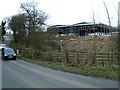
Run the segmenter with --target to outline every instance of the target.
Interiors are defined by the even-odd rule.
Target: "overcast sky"
[[[34,0],[38,2],[39,2],[39,8],[46,12],[49,16],[49,19],[47,20],[47,24],[52,25],[56,25],[60,24],[65,25],[69,25],[82,22],[84,21],[87,22],[92,22],[93,20],[93,12],[95,16],[95,22],[98,23],[103,23],[108,24],[108,20],[105,8],[103,4],[103,1],[105,2],[108,8],[111,19],[111,22],[113,26],[117,26],[117,16],[118,2],[119,0]],[[22,2],[31,1],[29,0],[0,0],[0,22],[6,17],[14,15],[19,13],[19,11],[20,3]]]

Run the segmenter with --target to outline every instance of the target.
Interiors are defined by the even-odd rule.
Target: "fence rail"
[[[62,62],[64,64],[79,65],[93,66],[98,67],[118,67],[118,62],[120,58],[120,53],[110,53],[112,52],[106,53],[102,53],[96,54],[94,57],[93,53],[76,53],[60,52],[36,52],[32,54],[25,54],[28,52],[23,51],[25,52],[21,52],[21,55],[29,58],[34,58],[38,59],[42,58],[47,59],[54,62]]]

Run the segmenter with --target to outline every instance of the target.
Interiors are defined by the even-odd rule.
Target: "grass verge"
[[[118,70],[113,68],[96,68],[81,66],[74,66],[66,64],[67,65],[62,65],[62,63],[55,62],[51,62],[47,60],[35,60],[27,59],[22,57],[18,57],[26,61],[36,64],[46,67],[47,67],[57,70],[68,72],[72,73],[79,74],[87,76],[99,77],[111,79],[118,80]],[[119,78],[120,80],[120,77]]]

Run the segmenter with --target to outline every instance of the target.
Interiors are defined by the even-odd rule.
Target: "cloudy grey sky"
[[[105,8],[103,4],[103,1],[105,2],[108,8],[111,20],[111,22],[113,26],[117,26],[117,14],[118,4],[119,0],[35,0],[35,1],[39,2],[39,8],[46,12],[49,16],[49,19],[47,20],[47,24],[52,25],[62,24],[69,25],[82,22],[84,21],[87,22],[92,22],[93,20],[93,12],[95,15],[95,19],[96,23],[103,23],[108,24],[108,20]],[[0,0],[0,22],[6,17],[14,15],[19,13],[19,11],[20,3],[22,2],[31,1],[29,0]]]

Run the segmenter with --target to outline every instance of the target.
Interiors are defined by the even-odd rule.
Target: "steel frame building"
[[[101,33],[108,34],[112,31],[110,30],[113,30],[113,27],[100,23],[99,24],[95,24],[91,22],[82,22],[80,23],[79,23],[71,25],[57,25],[51,26],[47,29],[50,30],[56,30],[58,34],[70,35],[81,36],[87,36],[93,33],[96,33],[103,34]]]

